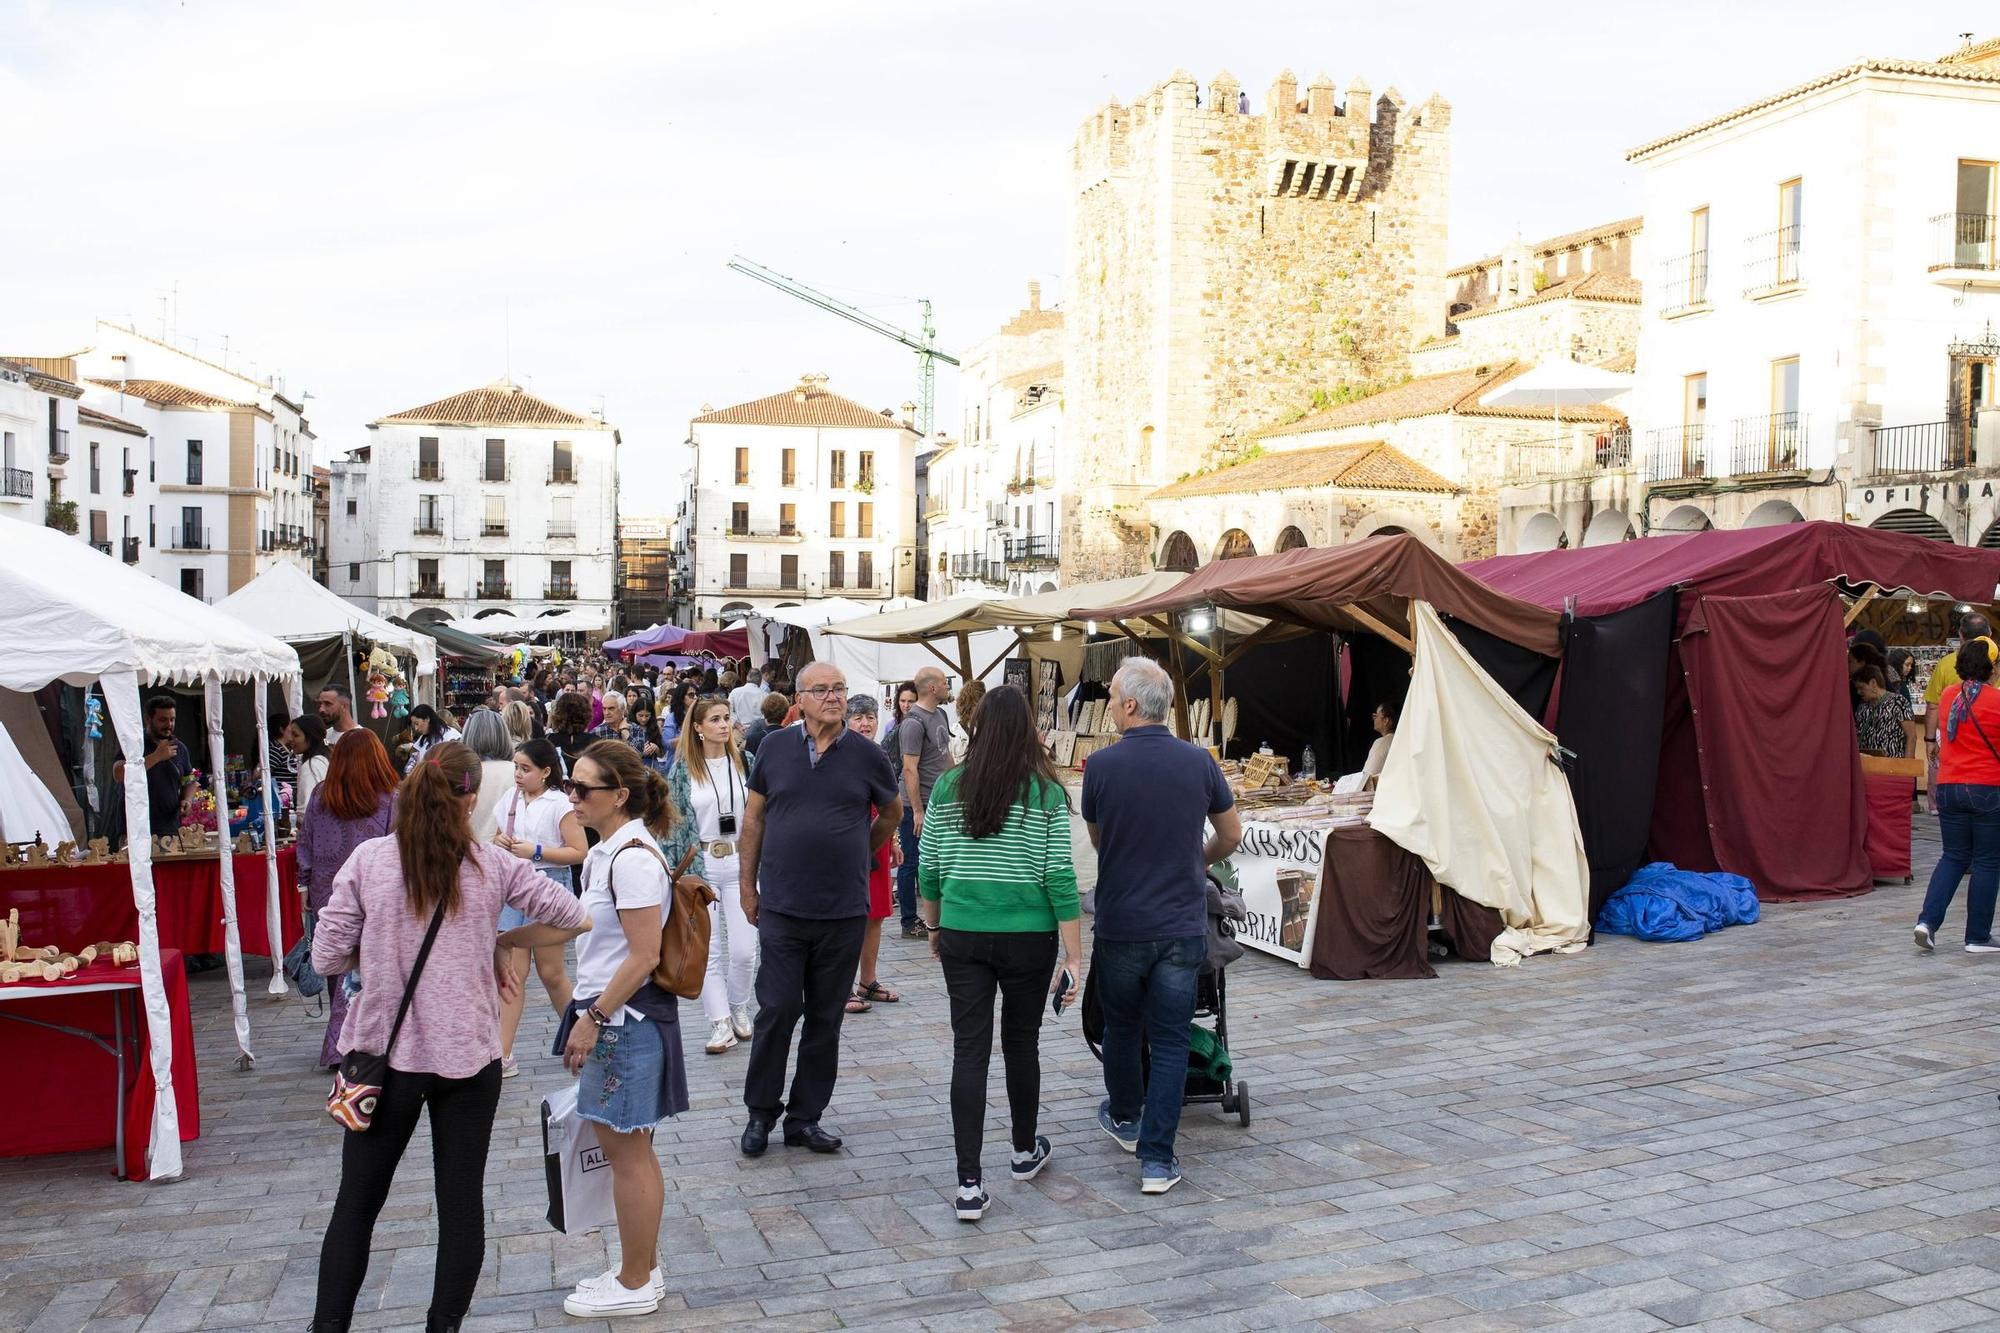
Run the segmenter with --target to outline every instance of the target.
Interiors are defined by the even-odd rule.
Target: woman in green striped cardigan
[[[1034,1178],[1050,1158],[1051,1144],[1036,1132],[1040,1085],[1038,1039],[1043,999],[1055,989],[1058,937],[1070,975],[1080,984],[1082,954],[1078,889],[1071,853],[1068,799],[1034,728],[1027,698],[1017,687],[1004,686],[987,693],[974,718],[965,762],[941,776],[926,805],[918,878],[920,910],[947,983],[954,1039],[951,1103],[959,1184],[955,1204],[960,1221],[977,1222],[990,1207],[980,1164],[996,992],[1000,995],[1001,1043],[1012,1122],[1012,1176],[1019,1181]]]

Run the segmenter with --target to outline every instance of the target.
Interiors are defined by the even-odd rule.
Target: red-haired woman
[[[340,739],[329,756],[325,777],[315,785],[301,818],[297,842],[297,869],[309,919],[325,907],[335,879],[357,846],[366,840],[385,836],[390,832],[399,780],[381,740],[366,728],[356,728]],[[337,1044],[349,1003],[343,976],[328,977],[329,1019],[319,1064],[329,1067],[339,1064]]]

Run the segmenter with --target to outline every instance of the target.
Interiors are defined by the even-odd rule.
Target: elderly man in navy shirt
[[[1099,1126],[1140,1159],[1142,1192],[1163,1194],[1182,1179],[1173,1147],[1182,1106],[1199,972],[1207,950],[1207,866],[1227,858],[1241,839],[1241,823],[1220,768],[1206,750],[1173,737],[1164,724],[1174,691],[1166,671],[1148,658],[1129,658],[1115,675],[1107,707],[1123,738],[1088,759],[1080,808],[1099,858],[1092,966],[1104,1017],[1103,1060],[1107,1099],[1099,1106]],[[1149,1064],[1142,1074],[1142,1050],[1149,1052]],[[1205,840],[1204,821],[1215,830]]]
[[[776,1119],[785,1114],[784,1143],[830,1154],[842,1141],[819,1125],[836,1081],[839,1031],[861,952],[868,912],[868,877],[874,855],[893,836],[902,817],[895,776],[882,747],[846,731],[847,684],[837,666],[815,662],[800,672],[796,697],[802,713],[802,726],[773,731],[762,741],[748,787],[739,863],[743,913],[759,933],[761,960],[755,984],[759,1006],[745,1081],[746,1124],[739,1146],[748,1157],[763,1154]],[[784,1097],[784,1077],[794,1029],[804,1021],[789,1098]]]

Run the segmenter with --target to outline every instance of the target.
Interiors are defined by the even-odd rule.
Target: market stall
[[[0,626],[9,650],[0,656],[0,688],[30,693],[57,681],[100,688],[112,728],[126,756],[141,756],[146,749],[140,690],[162,684],[201,685],[209,734],[209,777],[218,802],[222,799],[221,701],[224,684],[253,686],[261,734],[268,684],[282,682],[293,707],[300,704],[299,659],[290,647],[48,527],[0,518]],[[152,840],[135,836],[124,853],[138,925],[135,950],[154,1101],[147,1133],[146,1172],[155,1179],[181,1174],[179,1114],[174,1090],[175,1036],[161,958]],[[235,1035],[244,1060],[251,1057],[232,858],[222,860],[225,961],[231,991]],[[146,774],[142,763],[125,765],[123,788],[129,829],[149,828]],[[264,832],[267,884],[277,884],[276,823],[266,782]],[[282,938],[278,893],[267,897],[268,936]],[[286,988],[280,972],[272,980],[277,994]]]
[[[356,671],[356,658],[374,646],[403,660],[413,700],[435,695],[438,654],[435,641],[427,634],[391,623],[337,596],[291,564],[275,564],[216,605],[216,610],[295,648],[300,656],[304,681],[316,690],[330,683],[345,685],[352,699],[357,720],[369,721],[368,676]]]
[[[461,716],[484,701],[497,682],[497,674],[511,663],[514,650],[479,636],[455,630],[442,623],[420,623],[393,616],[388,618],[389,623],[433,639],[438,648],[438,706],[455,716]]]
[[[97,864],[0,868],[0,919],[17,910],[23,938],[74,952],[95,941],[136,939],[139,925],[126,863],[110,861]],[[157,935],[162,946],[190,954],[219,954],[225,952],[222,855],[210,852],[170,855],[153,853]],[[269,910],[263,852],[231,853],[233,907],[244,952],[280,959],[303,932],[302,903],[298,889],[295,849],[287,844],[276,851],[279,891],[276,912]],[[279,928],[278,944],[273,948],[270,924],[275,919]]]

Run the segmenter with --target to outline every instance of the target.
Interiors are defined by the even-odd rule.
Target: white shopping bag
[[[570,1235],[615,1225],[613,1179],[609,1160],[598,1143],[593,1123],[577,1116],[577,1090],[574,1083],[542,1100],[541,1115],[549,1205],[547,1219],[554,1229]]]

